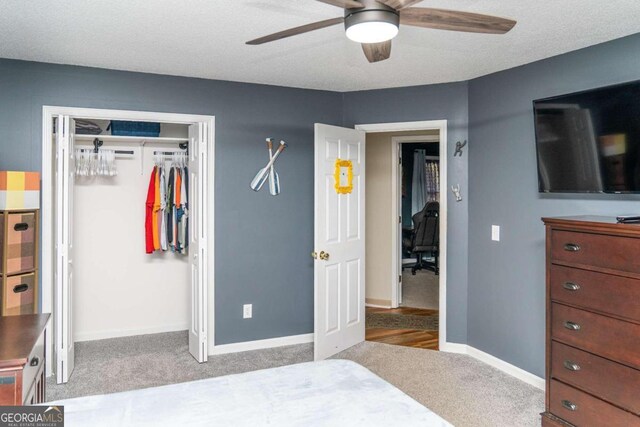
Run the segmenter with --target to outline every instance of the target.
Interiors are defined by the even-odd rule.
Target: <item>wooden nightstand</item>
[[[15,316],[0,317],[0,406],[29,405],[45,402],[45,329],[51,314],[27,314]]]

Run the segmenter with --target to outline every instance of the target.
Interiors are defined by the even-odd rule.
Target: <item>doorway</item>
[[[403,307],[439,311],[439,254],[440,172],[440,155],[438,134],[426,134],[411,136],[392,136],[392,144],[398,146],[397,150],[400,156],[396,180],[397,189],[395,202],[400,212],[398,235],[400,277],[397,286],[397,305]]]
[[[53,362],[47,365],[47,375],[52,375],[54,366],[58,384],[67,382],[73,370],[75,357],[74,310],[74,289],[81,285],[77,279],[78,261],[90,259],[77,253],[75,243],[78,238],[74,228],[87,230],[86,225],[76,224],[75,214],[90,212],[87,200],[79,210],[74,207],[76,185],[80,185],[80,195],[89,196],[88,187],[91,179],[76,183],[78,172],[75,164],[80,154],[89,151],[84,145],[95,143],[93,136],[77,133],[76,118],[94,123],[117,121],[151,122],[168,131],[157,136],[124,136],[109,133],[97,135],[99,144],[95,144],[95,150],[106,149],[121,162],[122,174],[117,183],[113,176],[104,180],[101,189],[113,192],[115,186],[120,187],[127,197],[144,198],[146,186],[141,191],[134,182],[149,180],[149,172],[155,166],[148,160],[158,152],[180,152],[180,142],[188,152],[184,157],[184,176],[188,178],[184,194],[189,194],[188,224],[185,228],[179,243],[188,242],[188,248],[179,248],[184,256],[180,261],[177,257],[167,262],[167,268],[176,267],[174,278],[186,275],[183,279],[186,290],[184,329],[188,329],[189,351],[198,362],[205,362],[214,345],[213,313],[208,312],[213,309],[213,237],[214,117],[194,115],[59,107],[43,107],[43,184],[42,237],[44,253],[42,264],[42,312],[52,312],[53,324],[48,329],[47,357]],[[110,336],[114,331],[122,336],[158,332],[169,325],[155,325],[147,331],[137,323],[131,332],[124,330],[121,324],[113,331],[105,330],[103,321],[102,330],[84,335],[94,339]],[[133,213],[137,206],[132,202],[112,218],[124,226],[127,219],[138,218]],[[131,245],[141,246],[144,252],[143,221],[134,221],[139,225],[140,233],[131,232]],[[127,304],[127,292],[119,296],[122,306]],[[144,210],[145,200],[140,200],[139,209]],[[140,281],[132,279],[132,289]],[[127,269],[122,264],[118,268]],[[133,212],[126,214],[128,208]]]
[[[439,348],[438,336],[439,310],[439,226],[438,222],[440,213],[439,129],[410,131],[371,133],[367,134],[368,187],[366,220],[370,234],[367,243],[367,279],[366,340],[435,350]],[[394,172],[391,166],[393,161],[396,167]]]

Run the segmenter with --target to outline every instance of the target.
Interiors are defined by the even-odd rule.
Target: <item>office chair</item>
[[[414,231],[411,244],[411,252],[416,255],[416,263],[411,267],[413,276],[417,270],[427,269],[432,271],[439,276],[438,255],[439,257],[439,202],[433,202],[428,202],[423,209],[412,217],[414,227]],[[434,258],[434,262],[428,262],[423,260],[424,253],[431,253]]]

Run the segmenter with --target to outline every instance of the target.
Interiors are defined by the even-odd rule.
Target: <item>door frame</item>
[[[440,271],[439,276],[439,348],[444,348],[446,341],[447,312],[446,308],[447,260],[447,230],[448,208],[447,204],[448,196],[447,172],[448,168],[447,133],[447,120],[432,120],[428,121],[398,122],[386,123],[364,124],[355,125],[355,128],[370,133],[438,130],[439,134],[440,178],[440,220],[439,243],[440,247],[439,256]],[[392,163],[391,184],[393,203],[391,203],[392,223],[392,243],[393,254],[390,283],[393,307],[398,307],[398,298],[399,276],[402,272],[397,255],[400,251],[397,221],[400,214],[397,201],[399,197],[398,188],[399,155],[397,149],[401,142],[413,142],[408,138],[418,138],[418,141],[424,141],[425,136],[408,137],[392,137],[391,157]]]
[[[208,354],[213,354],[215,345],[215,318],[214,314],[215,302],[215,254],[214,250],[215,230],[215,116],[109,109],[101,109],[44,105],[42,111],[42,176],[41,239],[41,289],[42,301],[41,312],[54,314],[54,282],[55,242],[53,195],[55,191],[54,165],[55,155],[53,136],[53,118],[58,115],[66,115],[90,119],[110,119],[130,121],[147,121],[184,124],[206,123],[209,128],[207,149],[208,159],[208,183],[209,191],[208,204],[209,214],[208,223],[207,262],[208,266],[207,307],[208,320],[207,325],[207,338]],[[52,320],[47,326],[46,359],[51,362],[46,364],[46,376],[53,376],[54,338]]]

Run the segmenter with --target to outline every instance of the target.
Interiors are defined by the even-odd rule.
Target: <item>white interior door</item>
[[[205,123],[200,123],[189,126],[189,173],[188,206],[190,243],[188,248],[191,267],[191,304],[189,336],[189,351],[198,362],[202,363],[207,361],[208,352],[207,347],[207,287],[208,281],[207,260],[208,214],[207,210],[209,193],[207,184],[208,164],[208,130]]]
[[[74,149],[74,139],[75,121],[68,116],[59,115],[57,119],[56,146],[56,269],[55,279],[56,309],[56,358],[57,362],[56,379],[58,384],[67,383],[74,369],[74,350],[73,321],[72,316],[73,308],[73,203],[75,166]]]
[[[365,133],[357,130],[320,124],[315,124],[315,222],[314,229],[315,251],[318,255],[314,262],[314,360],[324,359],[364,340],[365,332]],[[338,194],[335,187],[336,179],[343,180],[349,173],[344,169],[335,177],[337,159],[352,161],[352,191],[347,194]]]

